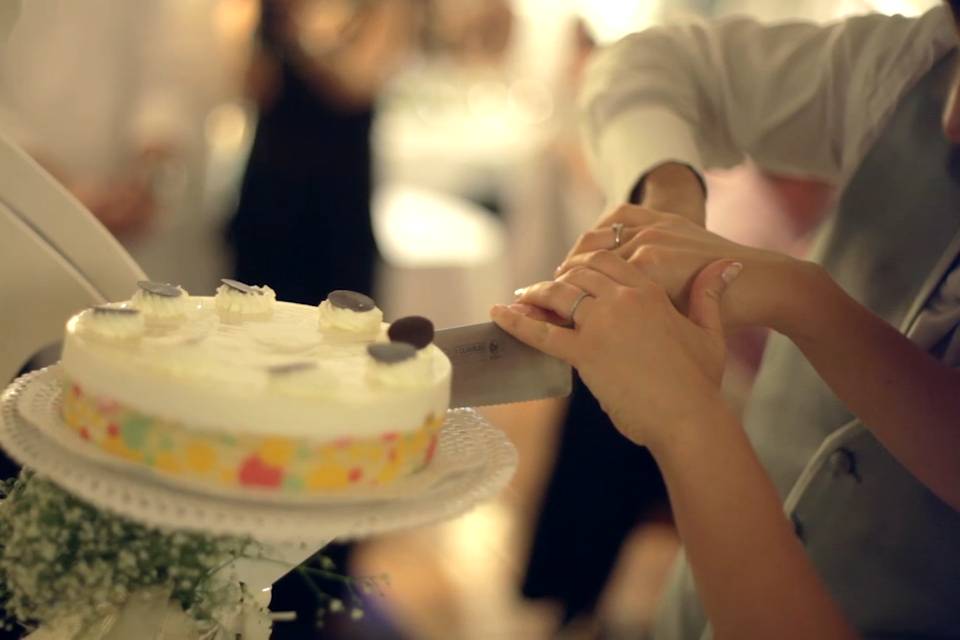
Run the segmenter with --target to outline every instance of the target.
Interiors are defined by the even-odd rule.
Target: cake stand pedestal
[[[435,458],[425,470],[381,491],[373,490],[363,494],[295,501],[278,498],[243,498],[204,493],[174,484],[148,471],[104,459],[108,456],[83,445],[59,419],[61,384],[58,366],[21,376],[0,395],[0,444],[15,460],[94,506],[151,526],[172,530],[190,530],[251,537],[263,545],[265,560],[240,560],[235,567],[237,577],[251,588],[265,590],[280,577],[334,539],[353,539],[427,524],[458,516],[493,496],[506,486],[516,469],[517,453],[505,435],[471,409],[449,410],[440,434]]]

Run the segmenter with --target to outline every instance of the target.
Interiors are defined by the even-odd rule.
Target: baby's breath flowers
[[[57,637],[99,638],[96,628],[105,618],[119,613],[131,600],[156,598],[186,615],[199,638],[232,637],[224,625],[248,605],[256,606],[255,599],[228,569],[239,557],[273,562],[252,539],[182,531],[167,531],[146,526],[96,508],[76,498],[47,480],[24,471],[19,478],[0,483],[0,608],[0,630],[13,628],[18,624],[30,629],[40,625],[67,630]],[[318,600],[317,626],[322,626],[326,613],[349,615],[354,621],[363,618],[361,593],[381,592],[386,577],[356,578],[341,576],[329,558],[319,554],[297,569]],[[350,605],[329,596],[320,583],[333,581],[345,585]]]
[[[170,532],[148,527],[87,505],[45,479],[24,472],[18,479],[0,485],[0,599],[7,616],[0,624],[9,629],[14,622],[30,626],[62,620],[73,620],[82,626],[91,624],[122,607],[131,594],[160,589],[202,627],[216,626],[220,614],[235,607],[243,595],[239,584],[217,573],[239,557],[258,557],[258,546],[249,539],[189,532]]]
[[[376,594],[381,597],[385,595],[383,587],[389,584],[387,575],[357,577],[345,576],[337,572],[334,562],[327,556],[320,552],[295,569],[315,597],[318,606],[316,612],[316,625],[319,629],[325,626],[327,614],[345,614],[355,621],[361,620],[365,614],[363,609],[364,595]],[[324,587],[336,583],[342,584],[346,591],[345,596],[349,603],[345,603],[343,599],[330,596]]]

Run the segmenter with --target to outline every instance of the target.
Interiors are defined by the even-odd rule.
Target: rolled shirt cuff
[[[598,160],[595,164],[595,170],[609,205],[627,202],[640,179],[654,168],[665,163],[674,162],[686,165],[695,171],[702,180],[703,164],[689,124],[677,115],[663,108],[633,109],[619,114],[601,130],[595,149]]]

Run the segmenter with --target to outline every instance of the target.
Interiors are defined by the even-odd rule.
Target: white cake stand
[[[428,468],[378,495],[373,493],[327,500],[288,502],[262,498],[237,498],[188,490],[143,471],[104,461],[97,452],[77,445],[74,434],[59,421],[60,375],[56,366],[17,378],[0,396],[0,444],[15,460],[91,504],[145,524],[172,530],[198,530],[213,534],[250,536],[263,544],[265,560],[239,562],[236,567],[238,578],[254,589],[264,589],[334,539],[357,538],[426,524],[457,516],[497,494],[510,481],[517,464],[516,451],[505,435],[471,409],[450,410],[441,430],[436,455]]]

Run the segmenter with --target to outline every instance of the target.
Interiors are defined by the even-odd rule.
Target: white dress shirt
[[[856,167],[902,95],[948,50],[958,45],[949,8],[939,5],[918,18],[870,15],[826,25],[799,22],[765,25],[740,16],[710,23],[696,22],[651,29],[625,38],[594,57],[581,94],[582,125],[595,170],[610,203],[624,202],[640,176],[656,165],[671,160],[688,164],[699,170],[737,165],[748,156],[766,170],[842,184]]]
[[[950,10],[943,4],[914,19],[869,15],[827,25],[798,22],[767,25],[742,17],[657,28],[627,37],[598,55],[591,64],[581,97],[583,123],[596,174],[610,203],[625,202],[638,179],[657,164],[672,160],[688,164],[698,170],[736,165],[749,157],[762,167],[777,173],[810,177],[841,185],[851,176],[904,93],[943,55],[958,44]],[[932,349],[945,335],[949,340],[960,319],[960,272],[954,270],[935,291],[917,322],[915,339],[924,349]],[[938,349],[948,364],[960,366],[960,338]]]

